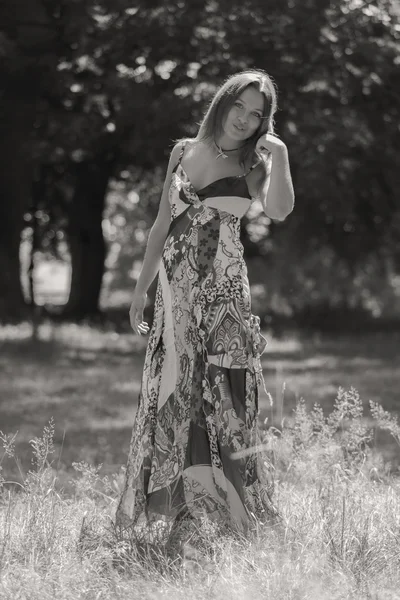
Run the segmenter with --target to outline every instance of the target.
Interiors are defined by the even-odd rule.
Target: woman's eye
[[[235,102],[235,106],[239,108],[242,108],[243,105],[239,102]]]
[[[253,113],[253,116],[255,116],[259,119],[261,119],[261,115],[258,113]]]

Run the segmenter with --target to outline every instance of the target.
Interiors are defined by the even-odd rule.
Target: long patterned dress
[[[168,534],[175,522],[185,515],[195,518],[207,517],[245,532],[253,519],[268,520],[275,512],[271,503],[266,460],[257,449],[259,431],[257,423],[259,386],[264,384],[260,360],[267,341],[260,335],[259,319],[251,314],[250,291],[240,234],[240,219],[248,210],[252,201],[244,175],[224,177],[196,192],[181,164],[184,148],[173,172],[169,195],[171,222],[163,252],[156,295],[154,318],[147,348],[138,407],[134,424],[126,471],[125,486],[117,510],[116,523],[125,530],[144,531],[143,527],[162,526]]]

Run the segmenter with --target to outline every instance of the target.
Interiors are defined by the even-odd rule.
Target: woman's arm
[[[257,196],[260,200],[265,214],[272,219],[282,221],[292,212],[294,205],[294,191],[291,177],[287,147],[280,139],[270,134],[267,134],[259,139],[256,147],[261,153],[263,149],[269,150],[269,159],[266,157],[263,162],[257,170],[258,180],[255,184],[257,188]]]
[[[165,179],[157,216],[151,229],[149,234],[144,258],[141,270],[137,282],[135,290],[145,294],[159,271],[162,252],[170,225],[171,216],[168,195],[171,182],[172,172],[177,163],[181,149],[181,145],[179,142],[172,150]]]
[[[130,322],[133,329],[136,333],[143,334],[148,332],[148,325],[143,320],[143,313],[146,302],[148,289],[159,271],[162,253],[170,225],[171,217],[170,206],[168,196],[172,176],[172,172],[178,161],[182,143],[176,144],[171,153],[168,166],[157,216],[149,234],[144,258],[141,270],[136,285],[130,310]]]

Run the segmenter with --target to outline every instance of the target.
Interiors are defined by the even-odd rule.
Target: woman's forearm
[[[291,176],[287,148],[283,146],[275,149],[272,153],[272,167],[270,177],[268,177],[262,189],[260,197],[264,212],[272,219],[283,220],[292,212],[294,205],[294,191]]]
[[[160,223],[156,220],[150,231],[148,238],[146,250],[140,274],[137,281],[135,291],[142,294],[147,293],[148,289],[159,271],[162,253],[167,235],[167,230],[164,223]]]

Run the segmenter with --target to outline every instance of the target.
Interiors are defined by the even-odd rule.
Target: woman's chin
[[[243,142],[247,141],[252,135],[252,132],[245,131],[241,131],[234,126],[232,126],[231,131],[232,131],[231,135],[235,140],[239,140]]]
[[[233,125],[233,124],[229,127],[224,128],[224,132],[225,136],[235,142],[240,142],[244,143],[246,141],[250,138],[252,134],[246,131],[242,131],[238,129]]]
[[[232,124],[231,131],[231,135],[236,139],[245,139],[246,135],[246,132],[240,130],[233,125]]]

